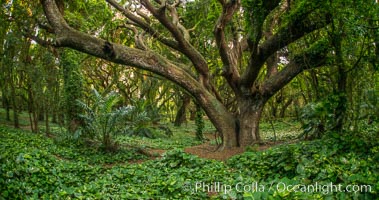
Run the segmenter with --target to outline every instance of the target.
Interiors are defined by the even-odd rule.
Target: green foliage
[[[291,6],[292,8],[290,12],[286,15],[284,17],[284,21],[283,25],[286,26],[289,24],[310,23],[319,23],[320,19],[324,19],[326,16],[327,18],[330,11],[328,6],[330,6],[327,1],[324,0],[320,1],[309,1],[303,0],[301,1],[291,2]],[[311,22],[312,19],[316,21]]]
[[[331,198],[346,195],[345,198],[372,199],[377,195],[378,179],[379,176],[373,174],[378,174],[378,166],[372,163],[379,155],[377,151],[379,143],[371,140],[377,136],[372,136],[369,138],[362,139],[362,136],[354,133],[345,133],[345,137],[338,134],[332,133],[333,137],[327,138],[310,142],[302,142],[298,144],[283,145],[260,152],[247,152],[242,155],[234,157],[228,161],[228,165],[246,176],[253,177],[262,184],[267,183],[274,185],[281,183],[296,185],[310,185],[315,183],[324,184],[332,182],[334,185],[340,184],[345,187],[350,184],[366,185],[370,185],[372,189],[371,192],[353,193],[348,193],[342,194],[337,192],[333,193],[322,193],[322,191],[310,193],[302,193],[273,191],[266,193],[269,195],[290,198],[298,198],[302,199],[311,198]],[[264,196],[264,193],[259,194]]]
[[[373,122],[373,121],[378,122],[379,120],[379,97],[378,92],[374,90],[369,89],[364,91],[364,96],[366,97],[366,101],[362,102],[360,106],[364,112],[361,114],[364,116],[360,116],[360,118],[367,117],[368,121],[369,124]]]
[[[124,151],[114,154],[100,152],[95,149],[84,148],[80,149],[71,146],[57,146],[52,140],[41,135],[37,135],[30,132],[0,127],[0,163],[0,199],[58,199],[79,198],[87,193],[93,193],[92,199],[101,192],[93,189],[97,184],[100,187],[101,182],[96,183],[97,176],[106,172],[108,163],[115,163],[144,158],[144,156],[138,154],[132,150]],[[89,184],[83,185],[85,183]]]
[[[140,164],[129,164],[124,161],[144,158],[133,150],[121,151],[116,154],[99,152],[94,149],[58,146],[49,138],[23,131],[0,127],[0,193],[0,198],[5,199],[205,199],[209,198],[220,199],[375,199],[379,191],[378,178],[379,169],[376,162],[379,158],[379,145],[376,139],[379,135],[363,133],[358,134],[344,133],[351,137],[342,137],[338,134],[320,140],[280,146],[259,152],[248,152],[232,158],[225,163],[213,160],[202,159],[186,153],[180,149],[169,150],[159,159],[147,161]],[[315,183],[322,184],[331,183],[344,186],[348,184],[371,185],[371,192],[330,192],[320,191],[311,193],[278,190],[275,185],[309,185]],[[207,187],[219,183],[223,186],[232,186],[229,190],[208,191]],[[236,190],[236,185],[247,186],[252,189],[244,191],[241,187]],[[256,182],[259,186],[254,190]]]
[[[262,0],[242,0],[242,5],[245,10],[244,14],[247,23],[245,28],[247,29],[250,36],[250,38],[254,43],[258,43],[261,36],[261,30],[263,26],[264,21],[269,11],[265,8],[263,4],[264,4]]]
[[[80,71],[80,66],[81,54],[72,50],[64,50],[61,54],[60,65],[62,67],[63,73],[62,71],[63,76],[64,88],[63,86],[64,92],[63,94],[64,98],[64,103],[65,112],[68,123],[69,132],[75,132],[76,130],[79,118],[79,113],[81,112],[81,108],[75,102],[83,97],[83,76]]]
[[[116,135],[140,136],[143,137],[154,138],[156,134],[156,129],[162,129],[166,135],[172,135],[171,130],[166,127],[162,126],[153,127],[152,122],[156,120],[158,114],[154,112],[150,114],[149,106],[143,101],[134,101],[136,106],[124,106],[117,108],[120,98],[115,92],[112,92],[104,96],[104,97],[94,89],[93,92],[91,104],[87,104],[81,101],[77,101],[77,103],[84,112],[84,114],[79,115],[81,120],[83,123],[79,129],[75,133],[78,137],[95,138],[100,140],[105,148],[109,150],[113,148],[117,148],[117,144],[113,140]],[[154,117],[153,119],[148,116]]]
[[[167,137],[166,131],[159,128],[154,127],[155,133],[154,131],[156,137],[152,138],[144,137],[132,137],[124,135],[119,136],[117,139],[120,143],[134,144],[138,144],[140,146],[153,149],[162,149],[167,150],[177,148],[183,148],[198,145],[202,142],[195,139],[196,127],[195,123],[191,121],[187,124],[181,127],[177,127],[172,124],[161,124],[160,126],[167,128],[172,132],[172,136]],[[209,121],[205,121],[204,133],[208,134],[212,134],[215,130],[211,123]]]
[[[338,103],[339,97],[338,95],[329,95],[328,97],[318,102],[312,103],[307,104],[302,110],[301,117],[303,121],[303,126],[304,132],[302,136],[307,139],[314,138],[319,138],[323,135],[325,131],[333,129],[335,125],[336,120],[337,116],[335,115],[335,111],[337,107]]]
[[[142,99],[132,99],[131,102],[133,106],[126,118],[128,122],[128,127],[124,133],[131,136],[131,135],[151,138],[155,138],[156,133],[156,129],[163,129],[166,135],[172,135],[171,130],[164,126],[153,126],[160,121],[161,117],[158,108],[155,107],[146,100]]]
[[[278,120],[271,122],[264,121],[260,123],[259,127],[260,129],[260,134],[263,141],[285,141],[292,140],[298,138],[301,134],[302,132],[301,125],[299,122],[291,120],[286,120],[282,119],[284,120]]]
[[[76,1],[70,1],[70,6],[66,9],[65,14],[65,18],[67,19],[71,26],[78,28],[83,31],[90,32],[94,33],[98,31],[99,25],[104,26],[107,28],[113,23],[109,23],[112,19],[113,16],[111,11],[107,8],[107,4],[103,1],[94,0],[90,0],[86,2]],[[101,34],[105,34],[102,31]]]
[[[122,107],[115,109],[115,107],[119,100],[117,94],[113,92],[103,97],[101,94],[99,94],[94,88],[92,97],[93,101],[92,105],[89,105],[81,101],[77,101],[78,106],[85,112],[79,115],[82,122],[81,126],[76,132],[77,135],[87,137],[99,139],[106,150],[110,150],[114,147],[116,147],[113,141],[113,137],[118,134],[125,132],[126,123],[125,119],[130,113],[133,108],[129,106],[130,107]]]

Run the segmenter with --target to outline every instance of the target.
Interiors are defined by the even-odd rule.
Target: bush
[[[75,138],[79,138],[81,137],[100,140],[105,150],[110,151],[117,150],[118,144],[114,142],[114,136],[122,134],[132,136],[139,136],[151,138],[155,138],[155,128],[163,129],[167,135],[172,135],[171,130],[162,126],[155,127],[154,123],[157,119],[157,115],[155,111],[149,114],[145,109],[146,106],[143,100],[139,103],[135,101],[133,102],[138,106],[124,106],[116,108],[120,99],[116,93],[112,92],[104,96],[100,95],[96,90],[93,90],[92,100],[92,104],[88,104],[84,102],[77,100],[78,105],[83,109],[84,113],[79,115],[82,122],[81,126],[74,134]],[[149,116],[153,116],[155,118],[150,118]]]

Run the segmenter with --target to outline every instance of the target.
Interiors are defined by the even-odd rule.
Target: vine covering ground
[[[0,131],[0,199],[204,199],[208,198],[219,199],[376,199],[379,195],[379,146],[376,133],[372,132],[358,134],[348,133],[349,137],[334,133],[329,133],[328,137],[318,140],[278,145],[264,150],[254,147],[248,149],[245,153],[237,155],[223,161],[202,158],[185,152],[186,145],[174,139],[159,139],[154,140],[140,139],[140,144],[144,144],[146,148],[162,147],[162,156],[152,160],[135,148],[123,148],[115,153],[103,153],[96,148],[80,147],[70,144],[64,144],[43,135],[1,126]],[[314,184],[325,187],[318,190],[297,190]],[[327,189],[328,184],[340,186],[345,192]],[[354,186],[353,190],[346,191],[347,186]],[[170,140],[176,145],[165,145]],[[129,138],[122,141],[133,140],[137,138]]]

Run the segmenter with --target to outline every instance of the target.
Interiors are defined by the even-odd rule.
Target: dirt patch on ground
[[[168,150],[158,149],[153,149],[149,150],[150,154],[154,157],[158,157],[157,156],[159,157],[167,151]]]
[[[202,158],[220,160],[220,161],[224,161],[235,155],[241,154],[245,152],[246,151],[246,147],[236,147],[229,149],[225,149],[222,151],[218,151],[216,145],[212,145],[208,142],[197,146],[187,147],[184,151],[191,154],[196,155]],[[261,145],[257,146],[257,150],[260,151],[264,150],[271,147],[271,146],[275,144],[263,144],[265,145]]]
[[[235,155],[242,154],[246,149],[241,147],[237,147],[230,149],[225,149],[222,151],[218,151],[218,146],[210,143],[211,140],[212,142],[212,139],[215,139],[213,134],[208,134],[204,135],[208,141],[202,144],[195,146],[188,147],[183,150],[187,153],[188,153],[199,156],[200,158],[211,159],[217,160],[224,161]]]
[[[229,149],[225,149],[222,151],[218,151],[217,149],[217,145],[213,145],[209,143],[211,142],[207,142],[200,145],[184,148],[184,151],[187,153],[199,156],[200,158],[211,159],[222,161],[224,161],[228,160],[232,156],[244,153],[246,151],[246,147],[237,147]],[[150,155],[150,159],[155,159],[160,157],[168,150],[158,149],[150,149],[146,151],[148,151]],[[262,151],[271,147],[280,144],[278,143],[266,143],[258,146],[254,147],[255,151]]]
[[[185,152],[188,153],[196,155],[202,158],[219,160],[224,161],[235,155],[243,153],[245,150],[245,148],[238,148],[226,149],[222,151],[217,151],[217,146],[213,145],[210,145],[209,143],[206,143],[196,146],[185,148]]]

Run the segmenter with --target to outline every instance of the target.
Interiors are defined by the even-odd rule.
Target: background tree
[[[60,56],[60,64],[63,71],[64,91],[64,107],[66,111],[67,124],[68,130],[72,133],[74,133],[81,123],[79,116],[81,112],[81,107],[79,107],[76,101],[81,99],[83,95],[83,80],[80,69],[80,64],[82,59],[80,54],[71,50],[64,50]]]

